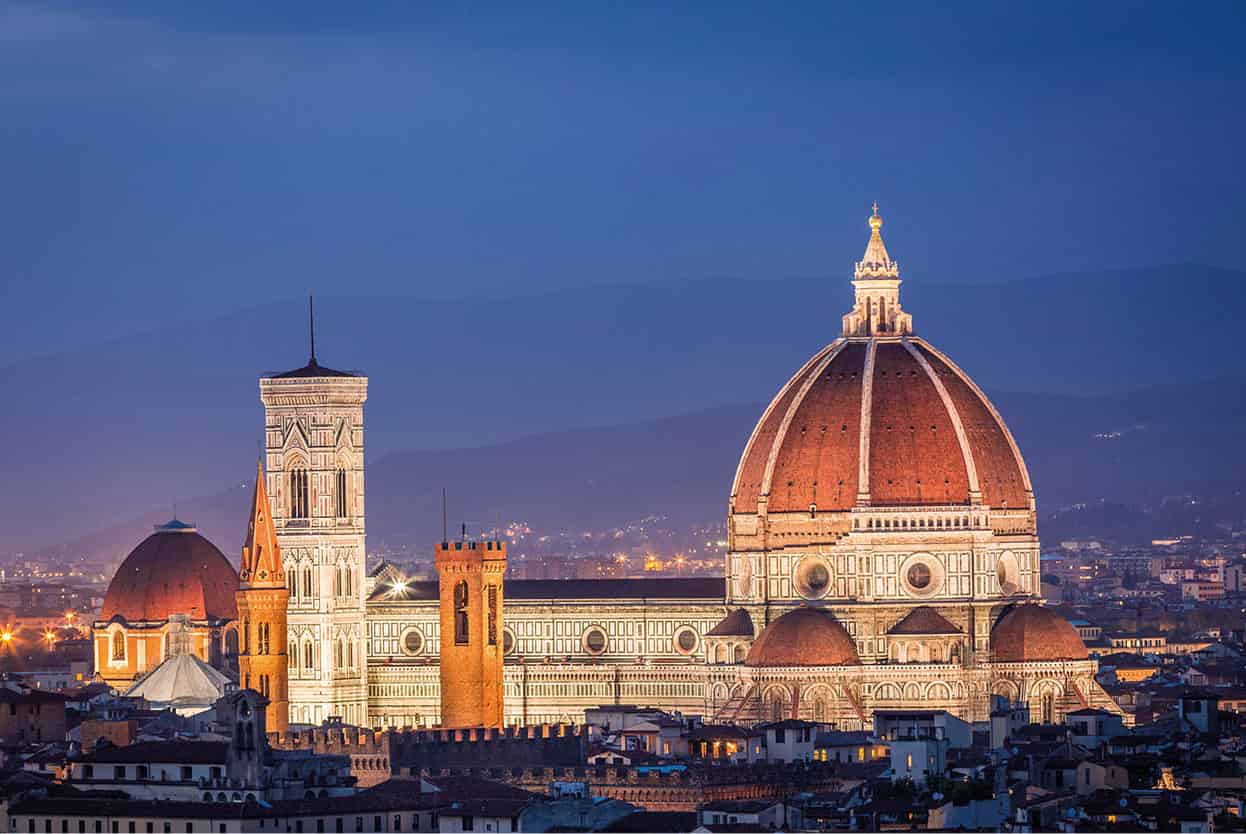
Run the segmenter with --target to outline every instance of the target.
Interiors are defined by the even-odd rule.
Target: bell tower
[[[273,521],[262,462],[258,462],[254,495],[246,541],[242,549],[239,576],[239,589],[236,593],[240,636],[238,657],[240,684],[243,688],[255,690],[268,701],[265,709],[267,727],[276,732],[284,732],[288,725],[287,608],[289,595],[286,584],[286,573]]]
[[[506,568],[506,544],[501,541],[473,541],[438,542],[435,552],[435,562],[439,578],[440,619],[440,670],[441,726],[449,728],[502,727],[504,722],[503,665],[503,580]]]
[[[334,717],[358,726],[368,726],[366,675],[365,603],[364,406],[368,381],[365,375],[325,367],[317,361],[313,327],[309,362],[301,368],[263,376],[258,383],[265,416],[265,449],[268,491],[272,499],[272,515],[288,580],[289,722],[316,725]]]

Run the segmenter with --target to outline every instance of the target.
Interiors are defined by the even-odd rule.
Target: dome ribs
[[[778,449],[770,491],[769,512],[807,512],[814,503],[818,510],[847,510],[854,505],[857,488],[857,463],[859,451],[860,403],[866,345],[859,343],[847,343],[811,384],[802,400],[796,404],[792,419]]]
[[[1030,505],[1028,480],[1004,426],[980,393],[972,387],[958,370],[944,357],[924,343],[914,342],[915,346],[938,376],[957,411],[971,448],[984,503],[993,508],[1028,509]]]
[[[791,405],[807,378],[837,345],[833,343],[812,358],[784,387],[763,416],[748,444],[739,466],[732,498],[734,511],[748,513],[756,512],[768,461],[773,449],[775,439]]]
[[[918,362],[899,341],[878,343],[873,381],[870,435],[870,499],[876,505],[968,504],[969,500],[968,473],[952,421],[937,388]]]

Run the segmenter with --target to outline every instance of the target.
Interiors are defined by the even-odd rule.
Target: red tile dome
[[[741,459],[732,490],[732,512],[749,514],[764,510],[769,513],[847,510],[861,503],[876,506],[969,505],[975,489],[986,507],[1028,511],[1032,493],[1024,462],[1003,421],[981,390],[952,362],[919,337],[905,336],[839,338],[812,358],[778,393],[759,421]]]
[[[785,613],[765,628],[753,644],[744,662],[746,666],[759,667],[831,666],[860,665],[854,641],[843,626],[829,613],[818,609],[803,607]]]
[[[128,555],[112,580],[105,595],[100,617],[105,621],[119,615],[128,621],[164,621],[172,614],[184,614],[193,620],[216,619],[229,620],[237,617],[235,596],[239,583],[236,571],[219,549],[190,526],[177,521],[160,526]]]
[[[990,640],[992,660],[996,662],[1017,662],[1071,660],[1085,660],[1089,657],[1086,646],[1077,632],[1062,616],[1038,604],[1025,604],[1009,608],[999,619],[991,631]]]

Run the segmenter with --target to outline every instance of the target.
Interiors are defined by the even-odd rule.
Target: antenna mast
[[[442,542],[448,542],[447,515],[447,504],[446,489],[443,485],[442,494],[442,511],[443,531]]]
[[[310,344],[310,360],[309,364],[313,366],[317,364],[315,350],[314,306],[314,297],[309,293],[309,322]]]

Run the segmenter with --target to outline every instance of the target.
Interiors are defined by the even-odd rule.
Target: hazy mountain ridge
[[[364,369],[370,376],[367,441],[373,479],[384,476],[386,455],[403,449],[479,447],[541,431],[637,422],[722,404],[766,399],[818,348],[835,337],[852,295],[846,278],[757,281],[721,279],[596,287],[492,301],[428,302],[415,299],[342,298],[318,303],[319,359],[328,366]],[[251,470],[262,423],[256,379],[264,371],[294,367],[306,361],[306,310],[294,299],[206,322],[176,323],[76,353],[32,359],[0,369],[0,387],[14,394],[0,413],[4,438],[0,467],[8,476],[0,492],[0,549],[17,549],[106,528],[144,508],[217,492]],[[906,278],[903,304],[914,315],[916,330],[950,355],[985,388],[1073,393],[1196,381],[1238,371],[1234,325],[1246,310],[1246,275],[1204,267],[1180,267],[1061,276],[989,285],[957,286]],[[721,514],[743,437],[755,416],[740,416],[706,461],[717,491],[709,502]],[[1040,428],[1025,442],[1042,448],[1050,435],[1056,456],[1071,476],[1080,465],[1053,442],[1059,435]],[[583,467],[567,461],[557,473],[564,487]],[[374,479],[368,492],[374,509],[388,501]],[[372,512],[374,532],[384,533],[387,512]],[[1200,304],[1169,306],[1169,298],[1199,298]]]
[[[369,541],[427,556],[428,544],[440,537],[442,487],[449,493],[450,523],[467,522],[473,530],[490,527],[497,521],[525,520],[542,532],[608,529],[656,513],[678,526],[725,519],[727,499],[736,465],[763,403],[730,405],[655,421],[539,434],[496,445],[462,449],[395,452],[370,462],[367,473]],[[1226,378],[1209,383],[1160,387],[1101,397],[997,393],[992,398],[1013,431],[1027,461],[1039,500],[1040,533],[1049,546],[1064,538],[1103,534],[1133,541],[1195,530],[1228,518],[1242,519],[1246,452],[1222,441],[1231,437],[1246,402],[1246,379]],[[231,558],[244,530],[251,485],[241,484],[224,493],[185,504],[181,515],[195,521]],[[168,514],[157,512],[53,549],[58,552],[123,554]],[[1200,496],[1198,505],[1178,497],[1187,494]]]

